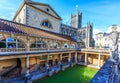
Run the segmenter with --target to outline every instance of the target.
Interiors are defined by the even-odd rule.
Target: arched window
[[[31,46],[31,48],[47,48],[47,46],[45,42],[41,40],[42,41],[35,41]]]
[[[69,48],[69,46],[66,42],[64,45],[64,48]]]
[[[21,41],[17,39],[11,38],[7,38],[5,39],[0,41],[0,48],[25,48],[24,43]]]
[[[72,43],[71,48],[76,48],[75,44],[73,44]]]
[[[42,20],[41,26],[48,27],[48,28],[52,28],[52,24],[49,22],[51,21],[45,20],[43,22]]]
[[[82,35],[83,39],[87,38],[86,37],[86,32],[84,30]]]
[[[60,48],[60,43],[58,42],[54,42],[50,44],[50,48]]]

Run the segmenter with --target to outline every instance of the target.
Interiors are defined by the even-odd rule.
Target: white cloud
[[[93,38],[95,38],[95,34],[100,33],[98,32],[103,32],[99,29],[93,29]]]
[[[109,27],[108,27],[106,32],[108,33],[112,32],[112,28],[111,30],[112,26],[111,26]],[[117,27],[117,31],[120,32],[120,27],[118,25]]]
[[[100,32],[103,32],[99,29],[93,29],[93,33],[94,35]]]
[[[0,18],[5,19],[6,19],[8,18],[4,16],[0,16]]]

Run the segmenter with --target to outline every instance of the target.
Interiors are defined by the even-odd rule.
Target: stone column
[[[26,67],[27,69],[26,74],[29,74],[29,56],[27,56],[26,59]]]
[[[48,39],[47,48],[49,51],[50,49],[50,41]]]
[[[62,60],[62,52],[59,57],[59,62],[60,70],[64,70]]]
[[[50,67],[49,66],[49,55],[47,55],[46,62],[46,68]]]
[[[78,54],[80,55],[77,55],[78,59],[77,62],[81,62],[81,56],[83,55]]]
[[[100,67],[101,55],[99,53],[98,58],[98,67]]]
[[[62,54],[60,54],[59,59],[59,63],[62,64]]]
[[[61,40],[60,45],[61,43],[60,48],[61,51],[63,48],[63,42]]]
[[[87,65],[87,60],[88,56],[87,58],[87,53],[85,53],[85,65]]]
[[[28,36],[27,39],[26,51],[30,51],[30,44]]]
[[[26,59],[26,65],[27,69],[25,77],[26,78],[25,83],[32,83],[31,76],[29,72],[29,56],[27,56]]]
[[[76,51],[74,57],[75,64],[77,64],[77,56],[78,56]]]
[[[71,60],[71,53],[69,53],[68,57],[68,61],[70,64]]]

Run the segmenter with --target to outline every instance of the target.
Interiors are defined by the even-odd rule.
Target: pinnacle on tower
[[[71,12],[71,17],[72,19],[73,15]]]
[[[24,0],[24,2],[31,2],[31,0]]]
[[[76,14],[79,14],[78,4],[77,6],[76,4]]]

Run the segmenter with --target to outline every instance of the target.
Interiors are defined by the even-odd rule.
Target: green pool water
[[[59,72],[56,74],[55,74],[51,77],[46,77],[35,81],[32,83],[89,83],[89,82],[96,73],[98,70],[96,69],[90,68],[83,66],[76,65],[76,66],[69,68],[64,71]]]

